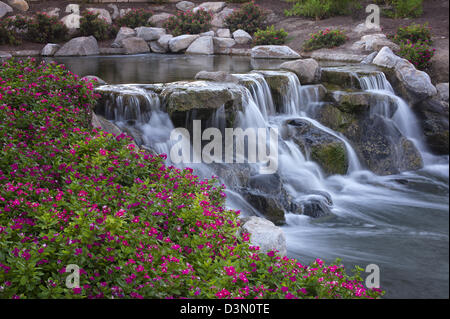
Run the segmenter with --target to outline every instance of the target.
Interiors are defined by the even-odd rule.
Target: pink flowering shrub
[[[306,51],[310,51],[319,49],[324,48],[330,48],[339,46],[345,43],[348,38],[342,30],[331,30],[327,28],[327,29],[319,31],[310,35],[310,39],[306,40],[303,44],[303,49]]]
[[[165,22],[164,26],[169,32],[175,36],[186,34],[197,34],[208,31],[211,29],[212,13],[205,10],[201,8],[197,11],[195,13],[191,11],[182,12],[178,12],[177,15],[172,16]]]
[[[90,82],[84,82],[60,65],[23,61],[8,60],[0,68],[0,262],[0,298],[301,298],[377,298],[384,294],[380,289],[364,289],[360,275],[348,276],[340,264],[325,265],[319,258],[310,265],[304,265],[296,260],[278,256],[276,252],[261,253],[258,247],[249,245],[249,234],[236,235],[239,226],[238,211],[223,209],[224,193],[214,180],[200,180],[191,169],[181,170],[164,164],[165,155],[153,156],[137,148],[126,135],[115,136],[90,126],[91,110],[97,97]],[[80,287],[66,288],[66,268],[70,263],[80,266]]]
[[[99,41],[110,39],[115,37],[115,36],[118,31],[117,29],[118,27],[113,25],[109,25],[103,18],[99,16],[99,12],[95,14],[89,11],[83,11],[80,21],[80,36],[93,36]]]
[[[120,27],[124,26],[126,27],[133,28],[145,26],[150,26],[150,23],[147,21],[153,16],[153,12],[149,10],[141,9],[143,8],[140,8],[136,9],[132,9],[117,19],[116,19],[115,23]]]
[[[420,41],[416,43],[409,41],[411,40],[407,40],[400,44],[400,48],[399,55],[406,59],[414,65],[417,69],[421,70],[425,70],[431,67],[431,60],[435,53],[435,49],[430,46],[427,42],[422,42]]]
[[[255,32],[253,37],[254,39],[254,44],[257,45],[280,45],[284,44],[288,35],[288,33],[283,29],[276,29],[273,25],[271,26],[270,26],[265,29],[259,29]]]

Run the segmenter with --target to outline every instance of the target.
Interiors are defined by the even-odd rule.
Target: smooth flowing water
[[[200,70],[224,70],[235,74],[242,80],[253,84],[247,87],[236,85],[243,93],[244,111],[238,115],[238,126],[243,127],[282,129],[286,119],[302,119],[344,143],[349,161],[349,168],[346,175],[326,176],[317,164],[309,159],[291,139],[279,140],[279,163],[278,172],[285,190],[293,197],[301,200],[312,196],[311,190],[329,193],[333,202],[331,218],[316,220],[306,216],[286,212],[287,225],[283,227],[288,243],[288,255],[307,263],[317,257],[332,261],[339,256],[346,266],[375,264],[380,267],[382,288],[386,289],[388,298],[448,298],[448,251],[449,175],[448,156],[437,156],[430,154],[423,141],[423,137],[414,115],[405,101],[398,97],[382,73],[360,78],[361,88],[378,96],[376,105],[371,105],[371,110],[413,142],[423,158],[424,167],[417,171],[385,176],[379,176],[365,169],[349,141],[342,135],[324,126],[314,119],[314,110],[321,105],[317,90],[308,86],[302,86],[293,73],[277,71],[249,72],[256,67],[248,58],[212,57],[167,57],[139,56],[130,58],[95,58],[97,68],[79,72],[78,66],[86,67],[83,59],[71,59],[63,62],[73,71],[82,75],[95,74],[112,83],[152,83],[191,79]],[[173,125],[168,115],[162,110],[158,96],[138,85],[129,85],[112,88],[117,92],[139,97],[124,102],[122,95],[115,95],[114,102],[106,108],[106,116],[113,119],[120,127],[140,130],[143,142],[159,152],[168,152],[171,143],[168,139]],[[288,85],[281,109],[277,112],[264,74],[268,75],[281,74],[288,77]],[[238,191],[230,185],[228,204],[231,208],[240,209],[244,212],[259,213],[246,202]],[[202,164],[191,165],[203,176],[220,175],[213,166]],[[215,113],[211,121],[212,126],[223,128],[223,107]],[[130,112],[139,111],[136,123],[130,125],[127,121]],[[394,113],[388,108],[393,102],[396,107]],[[271,65],[277,69],[279,61]]]

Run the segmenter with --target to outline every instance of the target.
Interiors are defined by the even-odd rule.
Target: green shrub
[[[312,18],[318,20],[338,15],[346,15],[350,14],[353,10],[362,8],[359,1],[353,0],[294,0],[293,8],[285,11],[285,16],[302,16]]]
[[[177,169],[164,164],[165,155],[151,155],[137,148],[124,133],[116,136],[90,126],[90,112],[97,97],[90,82],[83,82],[74,74],[55,64],[38,63],[33,59],[25,61],[7,60],[0,69],[0,248],[0,298],[225,298],[377,298],[383,295],[383,290],[365,288],[357,267],[353,276],[349,276],[340,262],[328,265],[318,258],[308,266],[287,257],[280,257],[274,250],[264,253],[249,243],[249,233],[237,234],[240,225],[239,212],[223,208],[225,194],[214,180],[200,180],[191,169]],[[68,288],[66,283],[70,263],[80,266],[80,287]]]
[[[310,35],[310,39],[304,42],[303,47],[304,51],[309,51],[316,50],[322,48],[330,48],[339,46],[345,43],[348,38],[342,30],[334,30],[326,29],[317,32]]]
[[[268,27],[264,30],[258,29],[254,34],[254,43],[257,45],[280,45],[284,44],[288,35],[289,34],[283,30],[285,29],[282,29],[276,30],[273,25],[269,27]]]
[[[95,14],[88,11],[84,11],[80,20],[80,34],[83,36],[94,36],[98,41],[114,38],[116,30],[104,20],[99,17],[99,13]]]
[[[148,10],[147,10],[139,8],[140,9],[133,9],[121,17],[117,19],[116,19],[115,23],[120,27],[125,26],[130,28],[134,28],[142,26],[150,26],[150,23],[148,21],[151,16],[152,18],[153,12]]]
[[[236,10],[230,15],[225,19],[225,23],[228,28],[233,32],[239,29],[245,30],[247,33],[254,34],[258,29],[262,29],[266,27],[267,23],[266,24],[267,12],[252,1],[241,5],[240,9]]]
[[[184,34],[198,34],[204,32],[209,31],[211,27],[212,13],[208,12],[203,9],[201,9],[195,12],[190,11],[184,12],[178,12],[175,16],[171,16],[165,23],[164,26],[172,35],[176,36]]]
[[[431,30],[427,23],[422,25],[420,24],[412,24],[408,26],[404,27],[399,27],[396,33],[393,37],[393,41],[399,44],[408,40],[413,43],[420,42],[425,42],[432,45],[432,37]]]
[[[399,55],[406,59],[414,65],[417,69],[421,70],[425,70],[430,68],[431,64],[431,59],[434,55],[435,49],[430,47],[429,43],[419,41],[415,43],[408,40],[401,43],[400,48]]]
[[[67,40],[68,36],[68,29],[58,18],[49,16],[45,13],[38,12],[32,18],[27,20],[26,25],[27,31],[25,35],[26,39],[32,42],[42,43],[57,42],[61,42]]]
[[[394,5],[394,14],[396,18],[413,18],[420,17],[423,13],[423,0],[395,0]]]

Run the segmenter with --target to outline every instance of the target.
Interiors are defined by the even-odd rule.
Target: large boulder
[[[236,41],[234,39],[228,38],[223,38],[215,37],[213,38],[214,46],[217,48],[230,48],[236,45]]]
[[[148,41],[153,41],[158,40],[161,36],[166,34],[166,33],[165,29],[161,28],[149,27],[138,27],[136,28],[135,29],[136,33],[136,37],[142,38],[143,40]]]
[[[224,2],[206,2],[202,3],[193,9],[193,11],[194,13],[201,9],[202,9],[209,12],[216,13],[220,12],[226,5],[226,3]]]
[[[419,169],[423,166],[423,162],[420,153],[411,141],[405,138],[392,122],[376,114],[371,114],[370,108],[363,108],[358,112],[346,112],[340,109],[335,105],[325,104],[317,109],[315,117],[324,125],[336,131],[341,133],[349,140],[362,164],[374,173],[381,175],[388,175],[397,174],[404,171],[415,170]]]
[[[112,24],[112,18],[108,10],[100,8],[87,8],[86,10],[94,14],[98,14],[98,16],[99,18],[104,20],[106,23],[111,24]]]
[[[77,4],[70,4],[66,6],[65,12],[70,14],[63,17],[60,21],[72,32],[75,30],[80,28],[80,21],[81,17],[80,12],[80,6]]]
[[[127,38],[134,37],[136,36],[136,32],[134,29],[126,27],[121,27],[118,33],[117,34],[115,39],[111,46],[114,47],[121,47],[121,41]]]
[[[199,35],[181,35],[171,39],[169,42],[169,47],[170,51],[176,53],[187,49],[193,42],[199,38]]]
[[[8,14],[9,13],[13,12],[13,10],[10,6],[5,3],[1,1],[0,2],[0,18],[2,18]]]
[[[266,218],[270,221],[276,225],[284,225],[286,222],[284,209],[280,202],[278,196],[273,196],[257,191],[251,190],[241,192],[244,199],[258,211]]]
[[[449,106],[447,102],[436,100],[438,99],[427,99],[414,106],[414,110],[421,120],[422,127],[428,147],[435,153],[445,155],[449,154]]]
[[[49,43],[42,49],[41,54],[43,56],[53,56],[61,47],[60,45],[56,44]]]
[[[279,68],[293,72],[297,75],[302,85],[303,84],[308,84],[317,83],[320,79],[320,69],[319,65],[316,60],[309,58],[311,59],[301,59],[293,61],[289,61],[282,64]]]
[[[318,128],[309,121],[302,119],[287,120],[287,129],[285,133],[287,138],[291,138],[302,150],[304,155],[305,153],[310,160],[314,161],[319,164],[327,175],[337,174],[346,175],[348,168],[348,158],[345,143],[338,138]]]
[[[78,56],[99,55],[99,49],[97,41],[92,35],[88,37],[79,37],[71,39],[71,40],[63,45],[55,54],[55,56]]]
[[[121,40],[121,45],[123,49],[124,47],[124,53],[127,54],[133,54],[146,53],[150,52],[150,49],[147,43],[144,39],[136,37],[132,37]]]
[[[0,63],[2,63],[7,60],[13,57],[12,56],[10,53],[2,51],[0,51]]]
[[[262,253],[265,253],[271,251],[279,251],[279,256],[285,256],[287,253],[287,248],[286,239],[284,234],[281,228],[275,226],[273,223],[266,219],[254,216],[246,219],[241,227],[241,232],[248,233],[250,234],[250,242],[252,245],[259,246]]]
[[[218,13],[214,14],[214,15],[211,22],[212,27],[221,28],[225,27],[225,20],[228,16],[232,14],[234,10],[232,9],[226,8],[224,9]]]
[[[186,12],[190,10],[194,9],[195,5],[195,4],[189,1],[181,1],[176,4],[176,8],[179,10]]]
[[[438,94],[438,99],[445,102],[449,102],[449,83],[447,82],[445,83],[440,83],[436,85],[436,87]]]
[[[230,30],[225,28],[220,28],[222,29],[218,29],[216,33],[217,35],[217,37],[222,38],[231,38],[231,34]]]
[[[173,15],[168,13],[160,13],[154,15],[149,18],[148,22],[152,25],[156,27],[163,27],[165,22]]]
[[[245,31],[241,29],[240,29],[233,32],[233,37],[237,44],[248,44],[252,42],[253,40],[250,34]]]
[[[186,51],[187,54],[197,54],[210,55],[214,54],[214,48],[213,37],[207,36],[203,37],[200,37],[193,42],[192,43],[188,48]]]
[[[169,50],[169,44],[170,40],[174,37],[171,35],[169,35],[165,34],[167,35],[162,35],[157,41],[158,46],[164,50],[166,52],[170,51]]]
[[[410,62],[405,59],[399,57],[393,53],[391,49],[387,47],[383,47],[374,59],[372,63],[378,66],[394,70],[393,71],[393,76],[392,81],[395,87],[403,97],[413,104],[420,102],[437,94],[437,90],[431,82],[431,80],[428,74],[422,71],[417,70]]]
[[[431,80],[428,74],[422,71],[417,70],[410,62],[402,58],[395,66],[395,75],[399,82],[400,93],[409,101],[412,103],[416,103],[421,101],[427,98],[432,97],[438,93],[435,87],[431,82]]]
[[[251,57],[257,59],[261,58],[282,59],[298,59],[302,57],[288,46],[276,45],[262,45],[253,47],[251,53]]]
[[[29,10],[29,6],[27,2],[28,1],[22,0],[9,0],[8,2],[10,6],[11,6],[17,10],[24,12],[28,11]]]

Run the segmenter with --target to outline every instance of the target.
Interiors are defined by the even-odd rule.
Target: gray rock
[[[199,38],[199,35],[181,35],[171,39],[169,42],[169,47],[170,51],[176,53],[186,49],[196,40]]]
[[[213,40],[216,49],[217,48],[230,48],[236,45],[236,41],[234,39],[228,38],[224,38],[214,37]]]
[[[320,49],[322,50],[317,50],[310,53],[303,53],[303,55],[318,60],[331,61],[342,62],[355,63],[359,63],[365,59],[366,55],[362,54],[356,54],[328,49]]]
[[[163,27],[165,22],[173,15],[168,13],[159,13],[161,14],[156,14],[149,18],[148,22],[152,25],[156,27]]]
[[[376,50],[375,52],[373,52],[365,57],[360,63],[362,64],[369,65],[367,64],[372,64],[374,59],[378,53]]]
[[[401,94],[409,100],[413,104],[433,96],[437,94],[437,91],[435,87],[431,82],[431,80],[428,74],[422,71],[417,70],[410,62],[405,59],[401,59],[395,66],[395,74],[399,82],[399,86],[401,91]]]
[[[216,33],[217,33],[217,37],[222,38],[231,38],[231,33],[229,29],[218,29]]]
[[[206,2],[202,3],[193,9],[193,11],[194,13],[198,11],[200,9],[214,13],[217,13],[221,11],[226,5],[226,3],[224,2]]]
[[[428,147],[435,153],[443,155],[449,155],[449,106],[447,102],[440,101],[433,99],[427,99],[413,106],[415,113],[419,116],[421,125],[423,130]]]
[[[221,11],[221,12],[214,14],[211,24],[212,26],[217,28],[221,28],[225,27],[225,20],[228,16],[232,14],[234,10],[227,8],[226,8]]]
[[[201,71],[196,74],[195,79],[198,80],[204,80],[218,82],[227,82],[238,83],[239,79],[236,77],[226,72],[222,71],[212,72],[205,71]]]
[[[133,54],[146,53],[150,52],[150,49],[147,43],[144,39],[136,37],[132,37],[121,40],[121,45],[124,49],[124,53],[127,54]]]
[[[159,41],[150,41],[149,44],[151,52],[158,53],[166,53],[168,52],[167,48],[161,47],[158,42]]]
[[[286,137],[290,137],[302,150],[303,154],[307,154],[309,159],[319,164],[327,175],[339,174],[344,175],[347,173],[348,167],[348,156],[344,142],[332,135],[316,127],[309,121],[301,119],[295,119],[286,121],[286,126],[287,130],[284,133]]]
[[[106,9],[96,8],[87,8],[86,10],[93,13],[94,14],[99,14],[98,18],[102,19],[109,24],[112,24],[112,19],[110,13]]]
[[[252,48],[251,55],[252,58],[263,58],[284,59],[298,59],[302,57],[288,46],[272,45],[263,45],[261,46],[256,46]]]
[[[270,221],[276,225],[282,225],[286,223],[284,209],[278,197],[280,196],[273,196],[257,191],[250,190],[241,192],[244,199],[258,211],[266,218]]]
[[[199,35],[202,37],[203,36],[209,36],[213,37],[216,36],[215,32],[212,30],[209,31],[200,33]]]
[[[113,13],[111,15],[112,20],[113,20],[117,19],[120,15],[120,12],[117,5],[115,4],[108,4],[107,7],[112,9],[113,11]]]
[[[10,53],[2,51],[0,51],[0,63],[2,63],[7,60],[13,57],[12,56]]]
[[[71,40],[63,45],[55,54],[55,56],[76,56],[99,55],[99,49],[97,41],[92,35],[88,37],[79,37],[71,39]]]
[[[60,21],[64,23],[66,27],[70,30],[75,30],[80,28],[80,18],[81,20],[80,11],[80,6],[77,4],[70,4],[66,6],[65,12],[70,14],[62,18]]]
[[[185,12],[190,10],[194,9],[195,5],[195,4],[189,1],[181,1],[176,4],[176,7],[177,9]]]
[[[281,228],[277,227],[271,222],[263,218],[252,216],[242,225],[242,232],[249,233],[250,235],[250,241],[252,245],[259,246],[262,253],[264,253],[275,250],[279,251],[278,255],[282,256],[286,256],[287,252],[287,245],[285,236]]]
[[[29,6],[27,2],[24,0],[9,0],[8,2],[10,6],[11,6],[17,10],[24,12],[28,11],[29,10]]]
[[[59,50],[61,46],[57,44],[48,43],[42,50],[41,53],[42,56],[52,56]]]
[[[166,34],[166,33],[165,29],[161,28],[149,27],[138,27],[136,28],[135,29],[136,33],[136,37],[142,38],[143,40],[148,41],[153,41],[158,40],[161,36]]]
[[[167,53],[169,50],[169,44],[170,40],[174,37],[171,35],[169,35],[165,34],[167,35],[162,35],[157,42],[159,46],[165,50]]]
[[[309,58],[311,59],[301,59],[293,61],[286,62],[281,65],[280,68],[293,72],[297,75],[299,79],[301,84],[308,84],[317,83],[320,78],[320,69],[319,65],[316,60]]]
[[[9,13],[13,12],[13,10],[10,6],[5,3],[1,1],[0,2],[0,18],[2,18],[8,14]]]
[[[438,98],[443,101],[448,102],[449,102],[449,84],[448,82],[446,83],[440,83],[436,85],[436,87],[438,94]]]
[[[115,47],[120,47],[121,45],[121,41],[124,39],[137,36],[136,35],[136,31],[133,29],[126,27],[121,27],[118,33],[117,34],[115,39],[112,45],[110,46]]]
[[[383,47],[378,53],[374,59],[372,63],[375,65],[382,67],[389,68],[394,68],[396,65],[401,59],[401,58],[394,54],[391,49],[387,47]]]
[[[186,51],[187,54],[197,54],[210,55],[214,54],[214,47],[213,38],[209,36],[205,36],[207,37],[200,37],[194,41],[192,43],[188,48]]]
[[[241,29],[234,31],[233,33],[233,37],[238,44],[247,44],[252,42],[253,40],[253,39],[250,34],[245,31]]]

